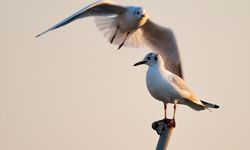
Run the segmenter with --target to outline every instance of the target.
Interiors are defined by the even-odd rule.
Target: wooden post
[[[155,131],[156,129],[157,134],[160,136],[158,142],[157,147],[156,145],[156,150],[167,150],[167,149],[170,139],[171,136],[174,128],[175,128],[175,120],[171,119],[165,119],[156,121],[152,124],[152,127]]]

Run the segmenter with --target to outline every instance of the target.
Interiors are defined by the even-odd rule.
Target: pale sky
[[[111,45],[96,27],[93,18],[86,18],[75,22],[38,38],[34,38],[35,35],[48,28],[67,16],[94,1],[90,0],[75,0],[71,1],[51,0],[44,0],[36,1],[28,0],[16,1],[0,0],[0,139],[0,150],[80,150],[87,149],[128,150],[137,149],[154,150],[159,137],[151,128],[151,122],[163,118],[163,107],[162,103],[153,99],[147,91],[145,80],[147,66],[133,67],[134,63],[141,60],[150,50],[146,48],[135,49],[129,48],[123,48],[117,52],[117,46]],[[207,111],[197,112],[186,106],[177,106],[177,126],[170,141],[169,150],[179,150],[183,149],[202,150],[247,150],[250,146],[250,100],[248,95],[250,90],[250,0],[212,0],[208,1],[194,0],[171,0],[157,2],[148,0],[140,1],[129,1],[115,0],[117,4],[142,6],[147,9],[152,20],[159,24],[173,29],[176,36],[182,60],[185,79],[190,88],[202,99],[218,104],[221,108],[212,112]]]

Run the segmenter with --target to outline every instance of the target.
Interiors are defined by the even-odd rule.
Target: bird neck
[[[156,70],[160,71],[164,69],[163,64],[164,63],[156,63],[154,64],[150,66],[149,65],[149,69]]]

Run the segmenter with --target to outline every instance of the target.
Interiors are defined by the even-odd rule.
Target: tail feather
[[[201,101],[206,107],[211,108],[220,108],[218,105],[206,102],[202,100]]]

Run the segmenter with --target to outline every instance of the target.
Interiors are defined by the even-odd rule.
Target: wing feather
[[[86,17],[91,16],[99,16],[116,15],[124,12],[128,9],[125,7],[121,7],[123,6],[116,5],[111,2],[107,1],[98,1],[96,2],[91,4],[78,11],[70,16],[61,21],[52,27],[37,35],[36,37],[38,37],[48,32],[63,26],[68,24],[75,20]]]
[[[108,41],[110,42],[116,31],[118,25],[117,20],[117,16],[97,16],[96,18],[95,16],[95,21],[96,25],[100,31],[104,32],[104,36],[107,37]],[[131,32],[128,37],[124,44],[125,47],[132,47],[136,48],[141,47],[144,45],[143,40],[143,35],[142,30],[138,29],[138,30]],[[119,45],[123,42],[126,36],[127,32],[123,32],[120,30],[118,30],[115,38],[114,39],[112,44]]]
[[[173,74],[172,73],[169,77],[172,84],[175,88],[181,95],[184,99],[190,101],[199,105],[204,106],[204,105],[194,93],[189,89],[184,80],[177,76],[178,75]]]
[[[165,67],[167,69],[182,78],[183,78],[180,58],[177,45],[176,40],[173,33],[170,29],[162,27],[154,23],[148,19],[146,23],[140,28],[135,31],[132,31],[124,44],[125,47],[141,47],[146,45],[159,54],[160,54],[164,61]],[[116,31],[117,27],[116,16],[127,11],[127,8],[122,6],[116,5],[111,2],[107,1],[98,1],[94,3],[87,6],[70,16],[60,22],[54,26],[43,32],[37,35],[36,38],[50,31],[58,28],[68,24],[75,20],[86,17],[91,16],[103,16],[103,18],[99,17],[96,17],[97,26],[100,30],[104,32],[104,34],[108,39],[110,41]],[[123,42],[125,38],[127,33],[118,30],[117,36],[114,38],[113,44],[119,45]]]
[[[147,45],[155,51],[160,54],[163,59],[166,70],[167,69],[173,73],[177,75],[182,78],[183,78],[182,70],[181,66],[181,62],[179,53],[176,40],[174,35],[171,29],[166,28],[153,23],[149,18],[146,23],[142,26],[144,40]]]

